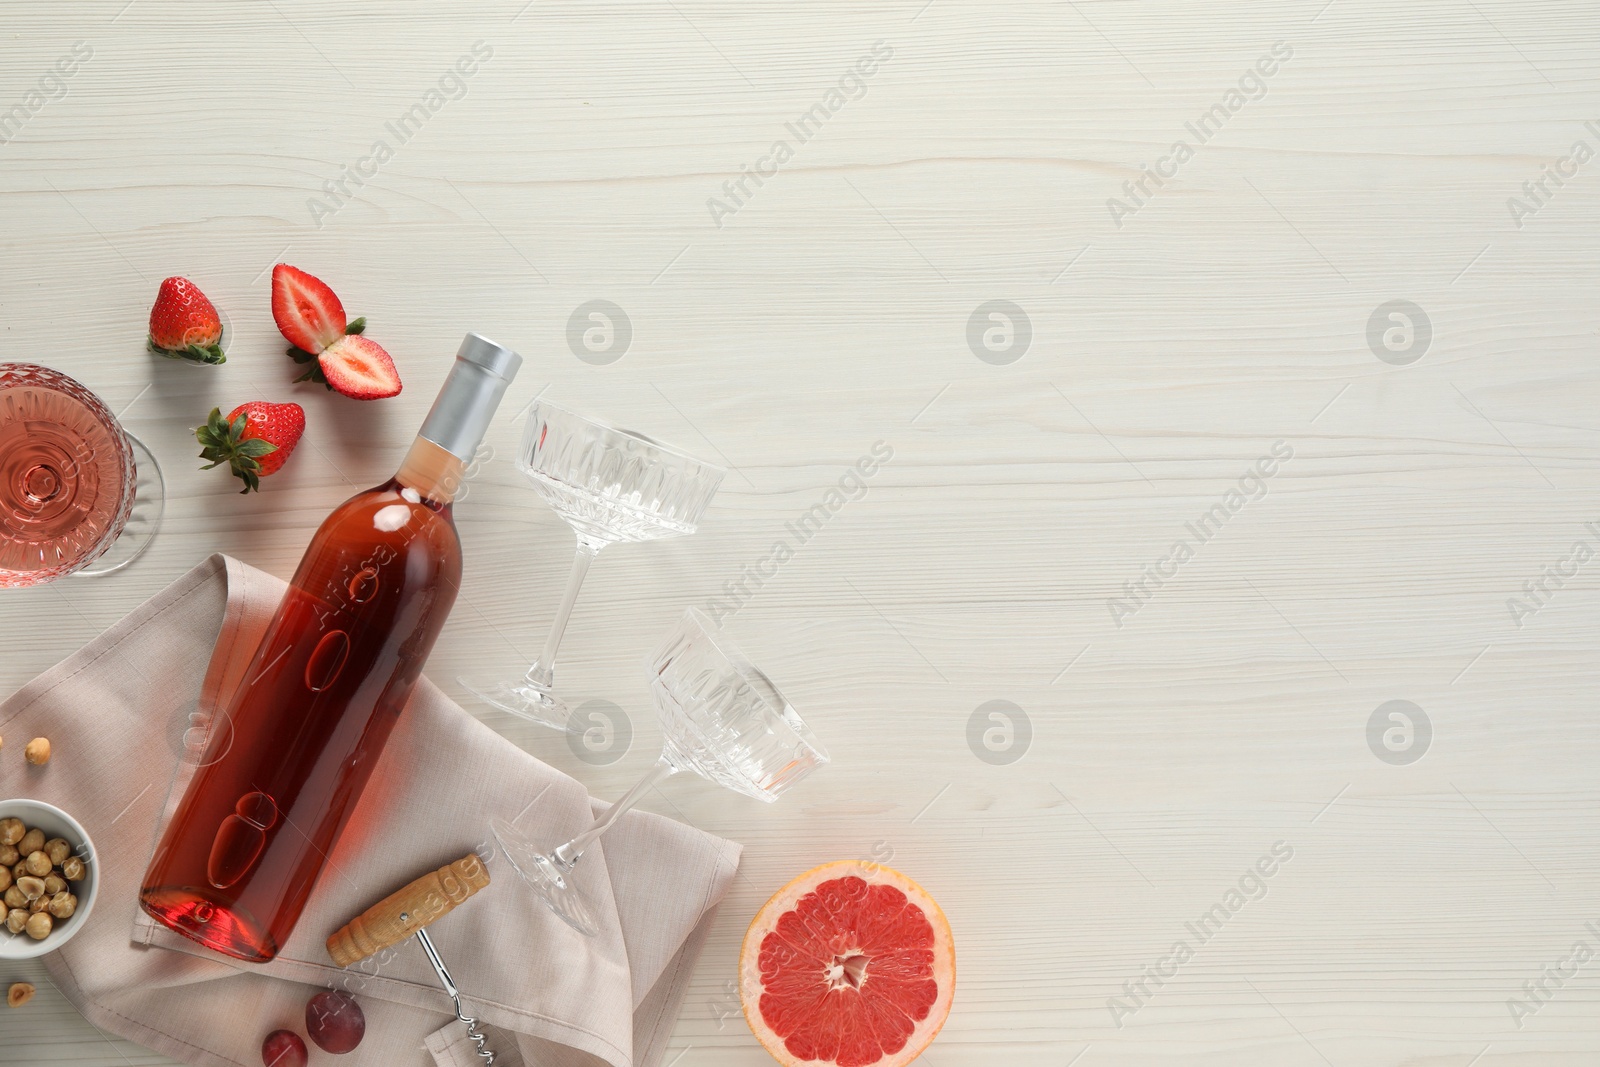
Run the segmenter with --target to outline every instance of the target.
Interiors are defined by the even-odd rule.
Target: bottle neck
[[[401,484],[412,489],[429,502],[441,506],[451,503],[463,484],[465,465],[461,459],[427,438],[418,435],[394,478]]]

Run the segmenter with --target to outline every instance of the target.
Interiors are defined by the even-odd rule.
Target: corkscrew
[[[334,933],[326,942],[328,953],[339,967],[348,967],[414,935],[452,1002],[456,1018],[464,1024],[484,1067],[492,1067],[496,1055],[487,1047],[484,1035],[478,1029],[478,1020],[464,1012],[459,991],[425,928],[489,884],[488,870],[476,854],[472,853],[422,876],[372,906]]]

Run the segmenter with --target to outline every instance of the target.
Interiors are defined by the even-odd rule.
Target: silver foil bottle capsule
[[[521,365],[522,359],[517,353],[479,334],[469,332],[462,342],[451,370],[418,434],[466,462],[471,461],[505,392]]]

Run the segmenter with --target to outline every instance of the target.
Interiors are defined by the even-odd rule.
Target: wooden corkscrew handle
[[[490,878],[486,867],[478,855],[470,853],[453,862],[423,875],[372,906],[334,933],[326,942],[328,953],[339,967],[347,967],[407,938],[434,922],[489,884]]]

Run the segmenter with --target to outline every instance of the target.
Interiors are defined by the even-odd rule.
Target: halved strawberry
[[[348,397],[363,400],[386,398],[400,393],[402,384],[391,358],[385,350],[375,342],[358,334],[349,334],[336,341],[318,356],[317,362],[329,387]]]
[[[314,354],[319,354],[346,332],[346,314],[339,299],[329,287],[318,278],[287,264],[278,264],[273,267],[271,307],[275,322],[283,336],[299,349]]]
[[[274,318],[282,334],[294,344],[287,353],[297,364],[310,366],[295,381],[315,381],[354,399],[376,399],[397,395],[402,387],[391,357],[376,343],[360,338],[367,323],[363,317],[346,323],[344,308],[332,290],[319,279],[285,263],[274,266],[272,305]]]
[[[306,426],[304,411],[298,404],[251,401],[237,407],[224,419],[217,407],[212,410],[205,425],[195,429],[196,438],[203,446],[200,457],[211,461],[200,469],[209,469],[227,462],[232,472],[245,483],[242,493],[259,489],[259,478],[272,474],[282,467],[302,435]]]

